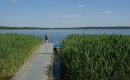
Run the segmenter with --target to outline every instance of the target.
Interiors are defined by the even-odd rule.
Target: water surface
[[[43,41],[45,41],[45,39],[44,38],[46,33],[49,33],[50,37],[49,35],[49,42],[52,43],[60,43],[60,41],[68,36],[68,35],[73,34],[117,34],[130,35],[130,29],[72,29],[68,30],[63,29],[59,30],[0,30],[0,33],[11,33],[26,34],[30,34],[35,36],[42,37]]]

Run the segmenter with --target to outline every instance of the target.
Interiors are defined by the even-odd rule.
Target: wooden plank
[[[53,54],[53,50],[54,44],[52,43],[45,44],[45,43],[43,44],[36,50],[34,55],[18,70],[10,80],[48,80],[48,76],[47,73],[48,75],[48,70],[51,64],[50,65],[52,58]],[[46,53],[48,54],[43,54]]]

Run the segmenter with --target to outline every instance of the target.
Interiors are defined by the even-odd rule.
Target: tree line
[[[38,29],[42,30],[51,29],[130,29],[130,26],[114,26],[100,27],[76,27],[62,28],[49,28],[35,27],[14,27],[4,26],[0,26],[0,29],[3,30],[19,30],[23,29],[32,30]]]

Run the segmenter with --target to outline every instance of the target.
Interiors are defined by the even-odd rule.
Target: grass
[[[39,37],[35,37],[31,35],[27,35],[12,33],[9,33],[5,34],[0,34],[0,80],[8,80],[14,73],[28,58],[33,55],[33,53],[39,46],[42,42],[42,39]]]
[[[112,34],[106,35],[108,34],[99,34],[95,35],[83,34],[73,34],[69,36],[61,42],[61,46],[62,46],[59,56],[60,56],[61,68],[61,79],[64,80],[129,80],[130,78],[130,39],[130,35]]]

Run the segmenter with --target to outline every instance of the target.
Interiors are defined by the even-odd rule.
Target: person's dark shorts
[[[45,40],[48,40],[48,37],[45,36]]]

